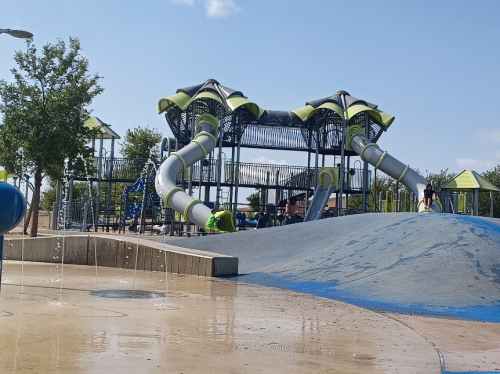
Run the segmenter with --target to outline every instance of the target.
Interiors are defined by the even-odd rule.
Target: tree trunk
[[[24,235],[27,235],[28,226],[29,226],[33,211],[33,205],[31,202],[30,206],[28,214],[27,214],[23,230],[24,231]]]
[[[41,167],[38,167],[35,174],[35,186],[32,199],[32,216],[33,220],[31,228],[30,237],[37,237],[38,224],[39,212],[40,199],[42,180],[42,171]]]

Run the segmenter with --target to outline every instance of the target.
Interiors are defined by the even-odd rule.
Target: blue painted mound
[[[363,306],[403,312],[418,312],[500,322],[500,225],[473,217],[441,214],[422,214],[401,213],[397,214],[370,214],[351,216],[261,230],[252,230],[236,234],[176,241],[175,245],[238,256],[240,261],[240,280],[248,282],[294,290],[340,300]]]

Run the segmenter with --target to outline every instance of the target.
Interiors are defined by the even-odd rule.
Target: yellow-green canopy
[[[98,117],[89,117],[84,123],[83,125],[88,128],[91,129],[97,128],[99,132],[97,136],[96,135],[96,139],[100,139],[100,135],[102,132],[103,136],[103,139],[120,139],[120,136],[113,131],[110,127],[110,126],[101,121]]]
[[[500,192],[500,188],[497,187],[490,182],[485,179],[476,172],[471,170],[465,170],[451,180],[444,184],[441,188],[456,191],[469,191],[477,189],[481,192],[486,191],[491,191]]]
[[[8,179],[12,177],[13,176],[12,174],[8,174],[5,170],[0,170],[0,181],[2,181],[6,182],[7,180]]]

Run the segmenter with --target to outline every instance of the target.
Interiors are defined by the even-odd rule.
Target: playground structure
[[[199,227],[205,227],[210,212],[201,199],[196,200],[192,198],[193,165],[198,163],[198,170],[203,174],[203,159],[212,157],[211,152],[218,147],[217,192],[215,206],[220,207],[221,170],[222,166],[222,148],[227,147],[232,149],[234,168],[234,202],[238,202],[240,147],[302,151],[308,152],[307,181],[315,181],[306,188],[306,193],[311,193],[310,189],[315,186],[311,204],[307,207],[306,220],[313,220],[321,218],[327,199],[333,191],[341,198],[346,194],[346,210],[338,209],[338,215],[346,214],[350,189],[349,179],[356,170],[350,168],[350,157],[359,155],[364,162],[362,172],[362,184],[357,192],[363,195],[362,211],[367,212],[367,194],[370,188],[368,168],[369,164],[391,176],[409,188],[420,201],[423,197],[423,189],[428,182],[417,173],[380,149],[376,143],[383,132],[387,130],[394,121],[394,117],[378,109],[377,105],[352,97],[347,91],[339,91],[331,97],[307,102],[306,106],[289,112],[265,110],[247,99],[242,92],[221,85],[216,80],[210,79],[201,84],[177,90],[176,94],[160,100],[158,104],[158,112],[164,114],[176,140],[176,152],[172,153],[175,158],[166,159],[157,176],[156,189],[167,207],[172,206],[186,218],[195,221]],[[219,228],[222,232],[234,230],[228,224],[230,216],[236,217],[237,207],[233,202],[232,185],[230,194],[232,210],[217,213],[222,217]],[[320,154],[325,168],[325,156],[332,155],[340,158],[340,163],[320,172],[319,159]],[[187,194],[174,183],[180,173],[188,173],[189,181]],[[433,212],[443,211],[439,201],[435,201],[431,207]],[[205,201],[210,197],[209,188],[205,188]],[[311,168],[311,155],[314,155],[314,169]]]
[[[70,217],[62,220],[66,228],[128,231],[159,231],[169,225],[171,234],[179,225],[198,226],[193,230],[204,232],[211,207],[215,206],[219,220],[218,232],[229,232],[249,226],[245,220],[237,219],[239,188],[254,188],[260,191],[260,210],[266,213],[274,225],[281,224],[287,198],[300,201],[299,213],[304,222],[323,218],[330,195],[335,194],[335,203],[327,209],[330,216],[337,216],[369,212],[367,196],[372,193],[375,209],[381,212],[415,212],[423,210],[423,190],[427,182],[422,176],[381,149],[376,145],[380,137],[393,123],[394,117],[378,109],[377,105],[355,98],[345,91],[339,91],[332,96],[308,102],[304,107],[290,111],[265,110],[247,99],[242,92],[228,88],[211,79],[201,84],[180,89],[173,95],[160,100],[158,104],[158,113],[163,113],[174,137],[162,140],[160,160],[144,159],[120,159],[114,157],[114,140],[121,138],[97,117],[90,118],[84,125],[98,128],[99,152],[92,162],[95,167],[84,177],[68,176],[65,190],[61,182],[56,204],[53,227],[60,226],[61,216]],[[307,152],[307,166],[273,165],[241,162],[241,148]],[[396,192],[388,192],[384,197],[371,190],[372,173],[368,166],[373,165],[375,174],[380,170],[396,180]],[[454,190],[443,208],[444,195],[434,200],[430,212],[451,211],[455,213],[466,213],[468,204],[458,206],[462,195]],[[96,191],[94,202],[74,202],[72,196],[73,181],[88,181]],[[353,212],[349,205],[349,198],[354,195],[362,195],[362,208]],[[111,140],[111,151],[107,153],[102,144],[105,139]],[[399,184],[408,188],[403,191],[399,191]],[[453,200],[457,192],[457,203]],[[215,200],[212,194],[215,188]]]

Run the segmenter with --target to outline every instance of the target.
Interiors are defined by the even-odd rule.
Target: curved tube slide
[[[357,134],[351,138],[350,145],[353,150],[360,155],[361,159],[369,163],[378,169],[400,182],[411,190],[415,196],[417,196],[419,201],[418,208],[418,212],[426,211],[421,200],[423,200],[423,192],[428,182],[419,174],[387,153],[381,150],[377,144],[373,143],[363,134]],[[442,209],[441,203],[434,199],[431,207],[432,211],[440,213]]]
[[[211,209],[203,204],[202,200],[196,200],[186,194],[182,188],[177,186],[177,176],[196,162],[205,158],[216,147],[218,128],[218,122],[217,118],[209,114],[205,114],[196,118],[196,136],[188,145],[177,152],[173,152],[170,157],[163,162],[156,177],[155,186],[158,195],[164,200],[164,207],[171,208],[182,214],[186,221],[190,221],[203,228],[208,232],[207,222],[211,214]],[[231,211],[221,211],[216,213],[216,217],[218,218],[217,227],[214,231],[220,233],[231,232],[235,232],[232,215]]]

